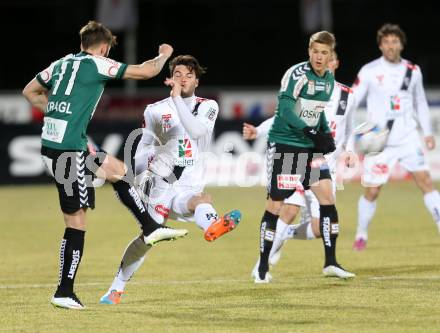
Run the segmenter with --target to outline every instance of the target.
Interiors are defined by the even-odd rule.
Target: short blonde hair
[[[309,44],[309,48],[311,47],[312,43],[317,43],[324,44],[330,46],[331,49],[334,50],[336,45],[336,41],[335,36],[331,33],[327,31],[320,31],[316,33],[315,33],[310,37]]]

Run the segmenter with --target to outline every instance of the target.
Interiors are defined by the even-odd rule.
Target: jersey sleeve
[[[53,72],[55,65],[60,61],[58,60],[54,62],[53,62],[46,68],[42,71],[37,74],[36,77],[37,81],[43,86],[47,89],[49,90],[52,88],[53,84]]]
[[[278,108],[279,116],[287,122],[292,126],[296,128],[302,129],[307,126],[305,122],[299,118],[293,110],[294,110],[297,99],[301,92],[301,91],[308,81],[308,80],[305,74],[298,76],[293,75],[293,71],[296,67],[292,67],[285,73],[282,79],[280,91],[278,97]]]
[[[215,122],[217,118],[219,110],[219,107],[216,101],[212,100],[205,100],[200,104],[196,118],[201,122],[207,126],[209,132],[212,132],[214,129]]]
[[[364,66],[359,72],[355,81],[352,86],[354,94],[354,99],[355,101],[354,108],[357,108],[359,105],[365,98],[367,94],[368,90],[368,75],[367,71]]]
[[[420,69],[417,65],[414,70],[414,89],[413,91],[414,105],[419,123],[425,137],[426,136],[432,136],[432,130],[428,105],[423,85],[423,77]]]
[[[145,110],[143,115],[142,130],[143,134],[142,135],[141,142],[146,145],[152,145],[154,141],[155,136],[154,135],[154,127],[152,113],[148,105]]]
[[[93,59],[97,67],[98,74],[103,81],[106,81],[114,79],[121,79],[123,76],[127,68],[127,64],[119,62],[109,58],[104,57],[94,56]]]
[[[263,122],[257,127],[256,126],[257,133],[257,137],[261,137],[262,136],[266,137],[267,136],[272,125],[274,121],[274,117],[272,117],[267,119]]]

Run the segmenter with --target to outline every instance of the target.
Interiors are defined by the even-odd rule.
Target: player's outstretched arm
[[[23,90],[22,93],[27,100],[29,101],[32,106],[37,108],[45,113],[48,102],[48,98],[47,96],[48,90],[38,82],[38,80],[34,78],[29,82]]]
[[[257,135],[257,129],[256,127],[252,125],[247,123],[243,123],[243,131],[242,129],[243,138],[246,140],[252,140],[256,139]]]
[[[146,61],[141,64],[137,65],[129,65],[126,70],[123,76],[123,79],[146,80],[151,78],[159,74],[163,67],[166,62],[173,53],[173,49],[170,45],[166,44],[161,44],[159,47],[158,56],[153,59]]]
[[[243,124],[243,138],[246,140],[253,140],[259,137],[263,136],[267,136],[270,129],[273,123],[274,119],[274,117],[272,117],[267,119],[263,122],[257,127],[254,126],[250,124],[246,123]]]

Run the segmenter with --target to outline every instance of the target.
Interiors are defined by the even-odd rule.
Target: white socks
[[[376,210],[377,205],[376,201],[372,202],[368,201],[364,196],[361,196],[358,203],[358,226],[356,235],[356,239],[363,238],[361,239],[367,240],[368,236],[368,227],[371,222]]]
[[[431,214],[438,227],[440,233],[440,195],[438,191],[434,190],[434,191],[424,194],[424,202],[428,210]]]
[[[203,203],[198,205],[195,209],[194,216],[196,224],[205,231],[206,231],[211,224],[213,222],[217,220],[218,216],[216,211],[212,205],[208,203]]]
[[[109,290],[124,291],[126,284],[142,264],[145,258],[146,252],[152,247],[145,244],[142,237],[137,237],[130,242],[125,251],[123,256],[119,270]]]
[[[296,224],[292,225],[289,225],[285,231],[283,239],[290,239],[307,240],[311,240],[316,238],[316,236],[314,235],[311,222],[307,222],[305,223]]]
[[[279,218],[278,217],[276,228],[275,236],[273,242],[272,248],[271,249],[270,256],[275,252],[279,250],[283,245],[284,241],[283,235],[289,225],[283,221]]]

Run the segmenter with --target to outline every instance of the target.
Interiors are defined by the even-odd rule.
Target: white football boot
[[[64,297],[59,297],[53,296],[50,303],[56,307],[68,309],[76,309],[78,310],[85,309],[85,306],[83,305],[75,294],[70,295],[72,296]]]
[[[347,271],[338,265],[329,265],[324,268],[322,272],[323,272],[324,276],[329,277],[336,277],[341,279],[345,279],[354,278],[356,275],[354,273]]]
[[[164,227],[162,227],[157,229],[151,233],[147,236],[144,236],[144,240],[145,244],[152,246],[153,246],[159,242],[164,241],[177,240],[175,239],[181,238],[187,235],[188,234],[188,230],[184,229],[175,229]]]
[[[251,276],[254,280],[254,283],[259,284],[266,283],[270,283],[272,279],[272,275],[268,272],[266,272],[265,277],[264,279],[261,279],[259,275],[258,269],[260,261],[259,258],[258,260],[252,271]]]

